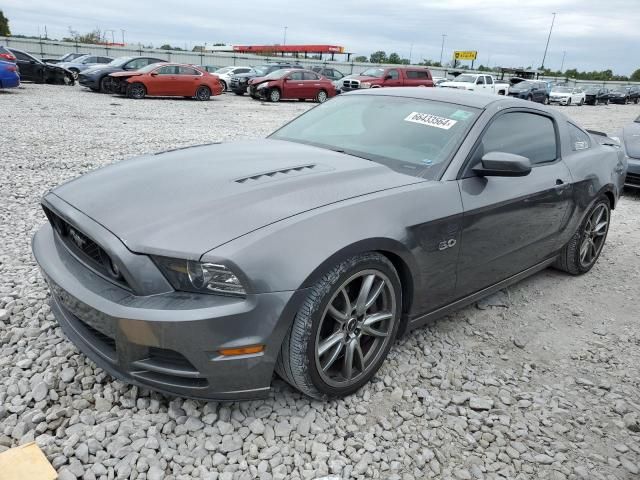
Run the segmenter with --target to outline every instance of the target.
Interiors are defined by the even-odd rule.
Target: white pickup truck
[[[504,95],[508,95],[509,83],[503,82],[498,82],[492,75],[484,74],[465,74],[467,73],[458,75],[453,81],[447,81],[439,84],[438,86],[444,88],[452,88]]]

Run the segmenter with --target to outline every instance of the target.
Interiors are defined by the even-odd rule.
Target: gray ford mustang
[[[429,88],[390,88],[349,93],[310,110],[264,140],[192,147],[120,162],[59,186],[45,195],[42,204],[49,221],[34,237],[33,250],[51,290],[53,311],[68,337],[104,370],[128,382],[179,395],[219,400],[256,398],[268,394],[274,371],[306,395],[321,398],[351,394],[369,380],[380,367],[397,336],[552,265],[574,275],[590,271],[605,244],[611,214],[623,187],[627,160],[616,142],[603,134],[586,132],[561,113],[519,99]]]

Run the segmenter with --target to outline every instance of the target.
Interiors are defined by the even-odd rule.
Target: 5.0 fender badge
[[[455,246],[457,242],[457,240],[455,239],[448,239],[450,240],[445,240],[439,243],[438,246],[438,250],[442,251]]]

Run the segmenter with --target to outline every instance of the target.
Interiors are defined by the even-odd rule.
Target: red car
[[[168,63],[155,63],[135,71],[123,71],[110,74],[110,80],[109,91],[113,93],[124,94],[133,99],[141,99],[147,96],[179,96],[197,99],[203,101],[209,100],[211,96],[221,95],[223,88],[217,76],[213,75],[201,68],[192,65]]]
[[[276,103],[282,99],[291,99],[304,100],[311,99],[321,103],[336,95],[336,90],[332,82],[328,79],[310,70],[298,69],[281,69],[273,72],[263,77],[254,78],[249,81],[249,93],[255,99],[265,99]]]

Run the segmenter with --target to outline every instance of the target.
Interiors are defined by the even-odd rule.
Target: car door
[[[383,85],[386,87],[402,86],[403,82],[400,75],[400,71],[397,69],[390,69],[386,71]]]
[[[282,84],[283,89],[281,98],[286,99],[295,99],[304,98],[305,85],[304,80],[304,76],[302,71],[292,71],[284,77]]]
[[[32,57],[22,52],[12,50],[12,52],[16,58],[16,64],[18,65],[20,72],[20,76],[22,80],[34,81],[38,81],[42,80],[42,72],[39,63]]]
[[[559,247],[559,236],[567,220],[567,214],[573,201],[571,174],[561,158],[561,151],[558,139],[558,128],[552,116],[540,111],[525,109],[512,109],[496,114],[482,134],[458,180],[464,209],[456,295],[463,297],[501,281],[542,262],[554,254]],[[518,177],[479,176],[472,171],[484,154],[497,151],[525,156],[531,160],[532,170],[527,176]]]
[[[174,95],[183,96],[194,96],[198,86],[202,83],[202,73],[194,68],[185,66],[179,66],[178,68],[176,80],[173,85]]]
[[[483,75],[481,75],[477,77],[475,84],[475,90],[477,91],[481,91],[481,92],[485,90],[485,79]]]
[[[164,66],[160,66],[149,74],[145,81],[148,95],[155,96],[167,96],[174,95],[175,87],[174,85],[178,74],[178,66],[172,65],[166,65]]]
[[[321,76],[314,72],[308,71],[303,72],[304,93],[304,97],[299,98],[311,99],[315,98],[317,94],[321,87],[321,83],[320,82]]]
[[[492,93],[495,92],[494,84],[492,76],[488,75],[485,75],[485,89],[488,93]]]

